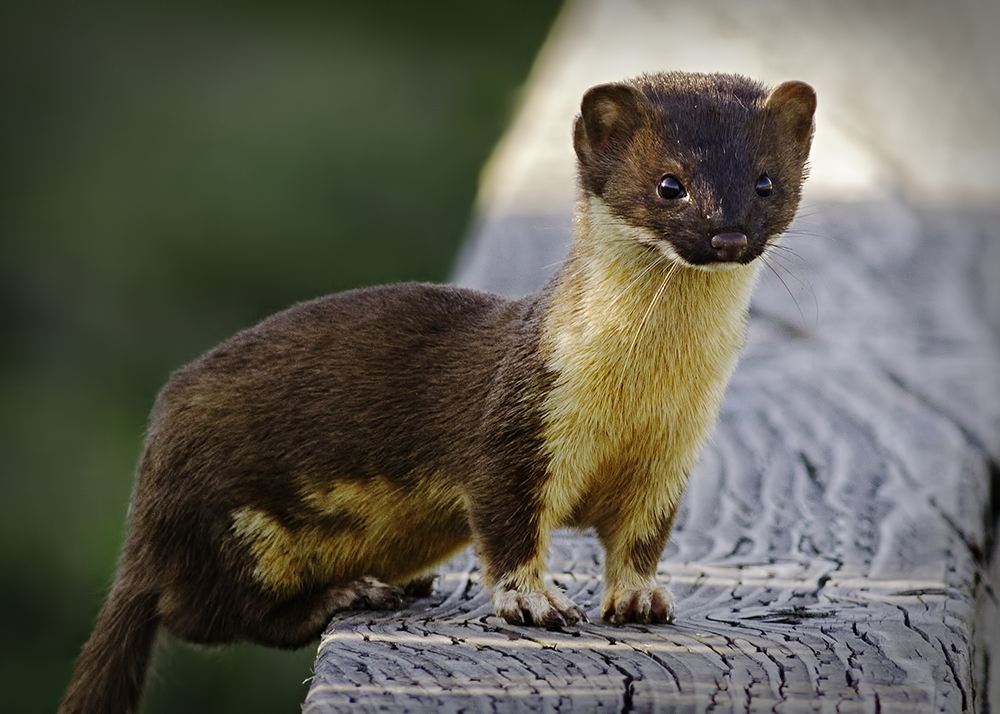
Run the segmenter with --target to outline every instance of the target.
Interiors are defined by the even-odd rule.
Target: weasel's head
[[[736,75],[665,73],[594,87],[585,94],[574,128],[574,145],[578,159],[580,182],[588,203],[598,202],[602,211],[640,243],[684,264],[711,271],[753,262],[788,228],[798,208],[812,136],[816,97],[810,85],[796,81],[785,82],[770,92],[757,82]]]

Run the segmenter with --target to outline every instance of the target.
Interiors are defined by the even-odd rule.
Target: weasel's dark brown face
[[[639,241],[689,265],[712,270],[753,262],[788,228],[798,206],[811,141],[816,100],[812,88],[802,82],[786,82],[770,93],[759,83],[737,76],[671,73],[640,77],[627,83],[596,86],[585,94],[573,134],[583,189],[604,203],[609,214],[638,229]]]

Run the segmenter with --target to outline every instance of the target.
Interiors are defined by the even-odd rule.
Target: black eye
[[[771,195],[773,191],[773,184],[767,174],[762,174],[758,179],[756,183],[755,188],[757,195],[761,197],[767,197]]]
[[[657,192],[660,197],[666,200],[674,200],[682,198],[686,195],[686,191],[683,185],[676,176],[669,174],[663,177],[659,182],[657,188]]]

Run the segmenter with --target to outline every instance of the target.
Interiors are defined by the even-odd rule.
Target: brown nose
[[[717,234],[711,238],[711,244],[712,248],[716,249],[719,260],[724,261],[736,261],[743,255],[748,243],[746,235],[738,232],[731,232]]]

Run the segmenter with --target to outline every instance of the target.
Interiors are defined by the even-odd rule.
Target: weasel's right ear
[[[624,84],[606,84],[593,87],[586,92],[581,102],[581,114],[577,117],[574,127],[574,148],[581,163],[585,166],[593,166],[621,156],[634,132],[640,123],[647,100],[638,90]]]

